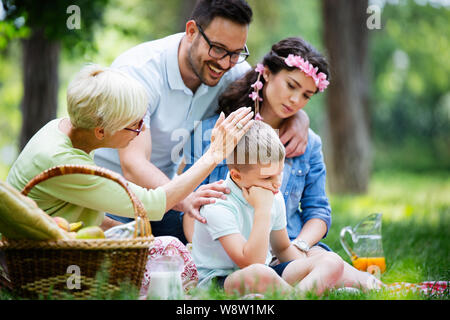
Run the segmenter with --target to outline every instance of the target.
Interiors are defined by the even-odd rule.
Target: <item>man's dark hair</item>
[[[242,25],[247,25],[251,23],[252,19],[252,10],[249,5],[245,0],[199,0],[194,8],[190,19],[195,21],[200,24],[203,28],[207,28],[212,20],[216,17],[221,17]]]

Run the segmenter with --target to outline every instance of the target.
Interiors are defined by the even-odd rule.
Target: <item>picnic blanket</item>
[[[426,281],[419,283],[397,282],[385,285],[385,288],[389,291],[401,293],[409,291],[423,293],[429,295],[449,295],[449,285],[450,281]]]

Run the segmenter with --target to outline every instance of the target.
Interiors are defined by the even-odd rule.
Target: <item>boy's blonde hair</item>
[[[98,65],[87,65],[78,73],[68,86],[67,93],[67,104],[68,112],[72,125],[77,128],[92,129],[96,127],[103,127],[107,133],[113,134],[117,131],[123,129],[133,123],[142,119],[147,111],[148,101],[148,96],[144,87],[135,79],[123,72],[117,69],[102,67]]]
[[[272,163],[277,163],[284,160],[285,154],[285,149],[276,131],[269,125],[261,121],[255,121],[249,131],[244,135],[226,161],[227,164],[230,169],[235,168],[241,171],[250,168],[250,166],[256,164],[261,165]]]

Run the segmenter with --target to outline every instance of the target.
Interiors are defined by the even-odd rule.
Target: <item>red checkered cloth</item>
[[[426,282],[417,283],[397,282],[390,284],[386,284],[385,287],[388,290],[394,292],[407,292],[405,291],[420,292],[425,294],[438,295],[449,295],[449,281],[424,281]]]

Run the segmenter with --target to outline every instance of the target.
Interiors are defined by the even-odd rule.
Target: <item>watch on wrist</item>
[[[307,242],[301,239],[294,239],[292,242],[293,245],[302,251],[306,253],[307,252],[308,252],[310,248]]]

